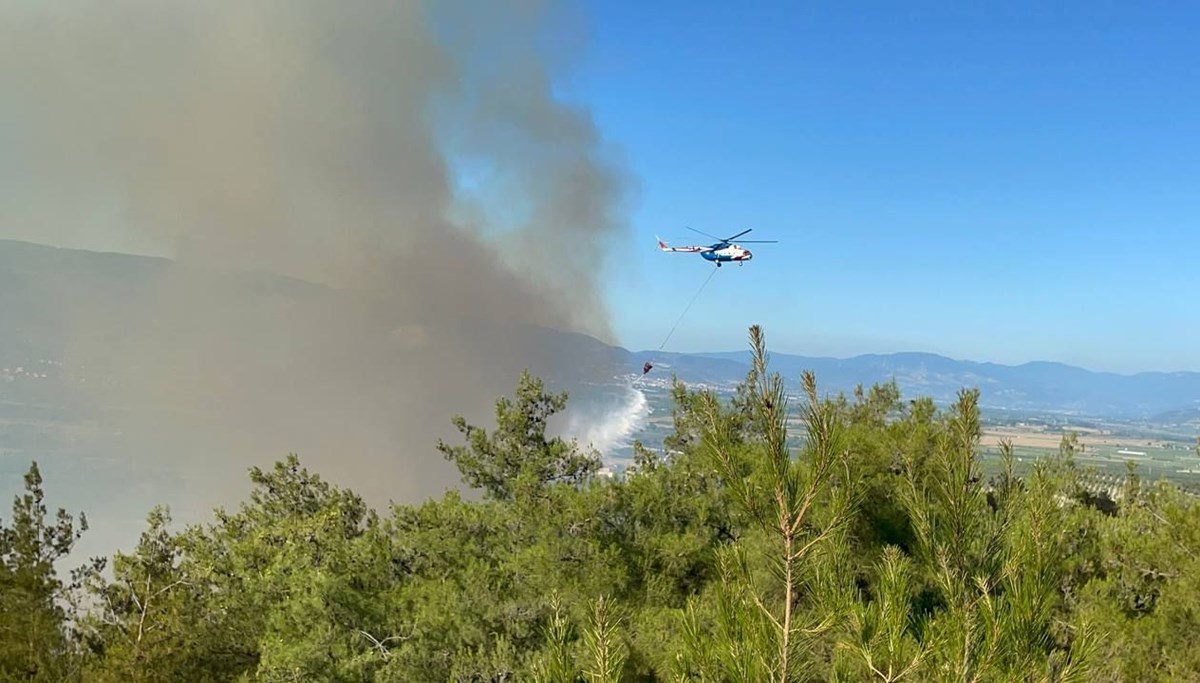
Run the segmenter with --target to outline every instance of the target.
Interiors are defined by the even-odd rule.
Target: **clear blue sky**
[[[1016,363],[1037,359],[1062,361],[1100,370],[1200,370],[1200,40],[1200,11],[1183,3],[840,3],[755,3],[589,2],[589,44],[563,94],[590,107],[607,140],[620,148],[639,185],[632,243],[611,270],[609,298],[621,344],[636,349],[657,347],[711,267],[698,257],[655,252],[654,235],[690,242],[686,225],[720,235],[754,227],[750,237],[782,240],[779,245],[757,245],[751,265],[722,268],[666,347],[678,351],[744,349],[747,326],[762,323],[776,351],[837,356],[921,349],[961,358]]]

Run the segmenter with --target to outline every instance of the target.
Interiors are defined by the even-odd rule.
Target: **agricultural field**
[[[984,428],[983,441],[985,460],[995,460],[986,456],[999,456],[999,447],[1002,441],[1008,441],[1020,463],[1029,462],[1057,450],[1064,434],[1076,433],[1081,450],[1075,454],[1076,463],[1084,467],[1094,467],[1098,473],[1124,476],[1130,464],[1140,478],[1151,481],[1163,479],[1187,489],[1200,489],[1200,458],[1195,449],[1195,439],[1145,438],[1145,434],[1124,432],[1118,424],[1101,429],[1066,425],[1056,428],[1041,426],[1022,427],[989,425]]]
[[[1074,457],[1079,466],[1095,468],[1097,474],[1124,477],[1130,462],[1139,477],[1145,480],[1165,479],[1186,489],[1200,491],[1200,458],[1195,449],[1198,430],[1191,425],[1159,424],[1108,419],[1068,417],[1053,414],[1001,415],[985,413],[981,456],[985,477],[999,471],[999,444],[1005,440],[1012,444],[1018,470],[1024,470],[1035,460],[1058,450],[1064,435],[1074,432],[1082,449]],[[658,449],[672,428],[670,394],[665,384],[647,384],[640,387],[647,400],[647,410],[631,432],[628,441],[609,452],[607,460],[618,470],[627,465],[632,455],[630,445],[635,438],[649,447]],[[789,423],[792,437],[797,446],[804,428],[798,414],[799,398],[793,398],[793,415]]]

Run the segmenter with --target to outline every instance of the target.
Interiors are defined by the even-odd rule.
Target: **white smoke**
[[[585,446],[590,445],[608,462],[616,452],[631,445],[634,432],[651,413],[652,409],[646,396],[642,391],[631,387],[618,387],[616,395],[607,394],[599,396],[593,401],[575,405],[567,410],[565,432]]]

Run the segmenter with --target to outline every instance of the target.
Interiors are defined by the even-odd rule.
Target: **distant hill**
[[[979,387],[982,407],[995,409],[1186,423],[1200,416],[1200,372],[1148,372],[1129,375],[1092,371],[1059,363],[1038,361],[1015,366],[961,360],[925,353],[870,354],[847,358],[816,357],[770,352],[771,369],[780,373],[791,390],[799,390],[799,380],[805,369],[814,371],[822,392],[851,392],[857,387],[895,380],[904,397],[928,396],[941,403],[952,402],[961,388]],[[749,351],[695,353],[687,354],[615,349],[583,335],[570,335],[569,345],[592,349],[589,356],[597,362],[611,363],[615,374],[637,373],[645,360],[655,361],[654,377],[675,375],[686,382],[729,386],[744,379],[751,363]],[[561,334],[545,329],[543,334]]]
[[[0,362],[61,358],[73,332],[72,324],[83,316],[94,318],[114,313],[154,296],[157,279],[173,264],[169,259],[116,253],[66,249],[9,240],[0,240]],[[193,276],[207,280],[214,286],[238,288],[246,297],[270,295],[293,300],[328,298],[336,295],[326,288],[291,278],[265,273],[196,271]]]
[[[1064,412],[1104,417],[1147,418],[1166,413],[1193,412],[1200,408],[1200,372],[1147,372],[1129,375],[1092,371],[1059,363],[1038,361],[1015,366],[952,359],[934,354],[920,353],[870,354],[848,358],[810,357],[770,352],[771,367],[796,387],[803,370],[812,370],[823,389],[850,391],[856,386],[895,380],[905,396],[925,395],[941,401],[951,401],[962,387],[978,387],[981,392],[981,405],[992,408],[1031,411]],[[730,352],[693,354],[722,364],[734,362],[748,369],[749,351]]]
[[[772,366],[795,388],[802,370],[813,369],[824,391],[851,391],[854,387],[895,379],[906,396],[927,395],[939,401],[951,401],[961,387],[980,387],[984,407],[1031,411],[1068,412],[1103,417],[1148,418],[1167,415],[1183,421],[1200,411],[1200,372],[1119,374],[1095,372],[1058,363],[1034,362],[1016,366],[960,360],[924,353],[871,354],[849,358],[811,357],[771,352]],[[70,324],[82,312],[99,317],[141,298],[153,296],[155,278],[171,263],[163,259],[55,248],[0,239],[0,367],[62,358],[72,332]],[[748,351],[683,354],[626,350],[584,335],[539,328],[472,330],[471,334],[507,334],[555,358],[554,366],[571,368],[569,377],[550,378],[562,382],[596,382],[639,371],[644,360],[656,361],[655,377],[674,374],[686,381],[725,385],[742,380],[748,369]],[[211,279],[214,286],[233,287],[256,299],[284,302],[302,312],[305,306],[337,306],[339,293],[320,286],[268,273],[196,273],[194,277]],[[0,400],[13,400],[17,388],[0,377]],[[50,384],[40,383],[38,392],[49,391]],[[15,383],[30,388],[34,383]]]

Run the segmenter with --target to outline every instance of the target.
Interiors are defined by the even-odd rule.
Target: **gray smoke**
[[[456,413],[487,422],[496,396],[509,393],[524,366],[549,377],[572,358],[545,348],[521,326],[537,325],[610,337],[598,286],[609,247],[622,237],[629,183],[612,160],[587,112],[555,100],[553,78],[569,69],[583,38],[576,11],[537,2],[318,2],[8,2],[0,6],[0,148],[12,152],[0,168],[0,233],[46,243],[159,251],[175,259],[146,290],[92,309],[75,319],[69,363],[108,371],[111,381],[91,385],[88,396],[113,434],[113,446],[153,470],[183,473],[207,505],[215,490],[224,503],[244,491],[245,469],[295,452],[323,474],[380,500],[422,498],[458,481],[434,447]],[[269,271],[298,280],[285,286],[247,271]]]

